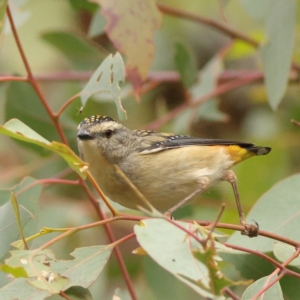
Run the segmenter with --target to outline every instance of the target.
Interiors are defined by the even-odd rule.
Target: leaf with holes
[[[89,98],[94,94],[101,93],[110,93],[116,103],[119,119],[126,119],[126,112],[122,106],[120,97],[121,91],[119,84],[120,82],[125,80],[125,75],[124,64],[121,56],[118,52],[114,56],[110,54],[101,64],[94,73],[84,88],[81,93],[81,97],[82,105],[84,106]]]
[[[153,32],[160,27],[162,18],[154,0],[129,0],[125,1],[109,0],[92,0],[101,5],[101,13],[107,20],[107,24],[105,30],[110,39],[118,51],[122,52],[127,57],[126,64],[127,75],[134,88],[138,90],[146,77],[155,52],[153,40]]]
[[[72,286],[80,286],[85,288],[89,287],[93,283],[94,283],[106,264],[114,247],[113,245],[109,245],[105,246],[101,245],[96,245],[98,246],[85,247],[74,249],[76,250],[70,254],[76,258],[73,260],[63,261],[59,261],[51,262],[51,269],[56,273],[58,273],[70,279],[70,283],[65,287],[65,289]]]

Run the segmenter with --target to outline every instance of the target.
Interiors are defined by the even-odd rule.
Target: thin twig
[[[55,115],[57,118],[60,117],[60,116],[63,112],[75,99],[79,97],[81,93],[80,92],[74,95],[66,101]]]
[[[62,290],[59,294],[61,297],[66,299],[67,300],[73,300],[67,296]]]
[[[137,296],[135,292],[128,272],[126,267],[121,253],[118,247],[115,247],[113,251],[115,255],[126,284],[129,292],[133,300],[137,299]],[[85,181],[83,181],[80,177],[81,183],[90,201],[94,207],[97,214],[100,220],[106,220],[106,216],[104,212],[100,208],[99,202],[97,201],[90,190]],[[111,244],[116,241],[110,225],[108,223],[103,225],[109,240]],[[120,215],[121,216],[115,217],[116,218],[120,219],[124,217]]]
[[[205,241],[204,242],[206,246],[208,240],[212,238],[211,237],[223,213],[225,208],[225,203],[222,203],[221,209],[216,219],[213,223],[210,230],[208,235]]]
[[[292,119],[291,122],[291,123],[295,124],[295,125],[300,127],[300,122],[297,121]]]
[[[300,279],[300,274],[288,269],[282,264],[268,256],[266,254],[256,250],[253,250],[243,247],[223,242],[222,244],[229,248],[231,248],[240,251],[252,254],[256,256],[258,256],[266,260],[278,268],[282,271],[284,271],[286,274],[297,278]]]
[[[239,297],[233,293],[233,291],[229,288],[227,287],[222,290],[223,292],[224,293],[228,295],[228,296],[234,300],[239,300]]]
[[[28,78],[26,77],[10,76],[0,76],[0,82],[9,81],[16,81],[27,82],[28,80]]]
[[[86,171],[87,176],[90,181],[102,199],[114,217],[118,215],[118,213],[115,209],[111,204],[109,200],[108,200],[99,186],[94,178],[89,171]]]
[[[205,95],[194,101],[189,103],[185,103],[168,112],[168,113],[161,117],[146,125],[144,128],[156,130],[166,123],[170,121],[174,118],[180,113],[187,108],[197,106],[205,102],[214,97],[216,97],[226,93],[242,86],[255,82],[260,79],[261,79],[263,75],[259,73],[260,74],[254,74],[249,76],[245,76],[237,79],[230,82],[225,83],[219,86],[213,91]]]
[[[280,275],[278,276],[272,281],[268,284],[261,290],[252,297],[253,300],[255,300],[271,287],[281,279],[284,275],[284,273],[280,273],[282,274],[278,274]]]
[[[203,24],[218,31],[231,38],[241,40],[251,46],[255,48],[260,48],[260,42],[245,34],[229,26],[224,23],[220,23],[214,20],[198,15],[185,11],[171,7],[167,5],[157,4],[158,8],[164,13],[170,15],[184,19],[195,22],[199,24]],[[300,66],[296,62],[292,62],[291,65],[294,70],[299,74],[300,72]]]
[[[185,11],[177,9],[174,8],[167,5],[159,4],[157,4],[158,8],[164,13],[170,15],[178,17],[199,23],[199,24],[203,24],[215,29],[233,39],[237,39],[242,40],[248,44],[256,48],[258,48],[260,44],[259,42],[252,38],[244,34],[243,33],[232,28],[223,23],[220,23],[211,19]]]
[[[55,116],[39,86],[33,75],[32,71],[24,51],[17,31],[14,22],[10,9],[9,5],[7,5],[7,10],[6,8],[8,18],[16,44],[20,54],[27,73],[27,79],[29,83],[30,83],[40,99],[46,111],[54,124],[55,127],[62,141],[68,146],[68,142],[60,124],[58,120]]]

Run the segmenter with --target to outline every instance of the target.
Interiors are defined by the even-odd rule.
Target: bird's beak
[[[86,130],[87,129],[82,128],[80,128],[77,134],[77,137],[81,140],[91,140],[95,138]]]

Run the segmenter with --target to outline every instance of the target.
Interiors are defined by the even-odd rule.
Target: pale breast
[[[142,193],[158,210],[165,211],[172,207],[192,193],[199,187],[199,183],[203,177],[207,177],[210,183],[208,187],[212,186],[220,180],[225,172],[232,167],[233,163],[225,149],[220,147],[215,147],[192,146],[182,148],[170,149],[151,154],[134,154],[122,163],[121,167],[133,183]]]

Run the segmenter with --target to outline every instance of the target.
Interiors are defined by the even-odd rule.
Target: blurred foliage
[[[38,267],[25,270],[20,261],[32,260],[32,264],[41,267],[47,260],[47,281],[55,272],[57,286],[44,280],[36,299],[62,299],[58,294],[61,289],[72,299],[112,299],[113,295],[122,299],[131,299],[115,256],[108,256],[115,246],[109,239],[103,226],[91,226],[68,236],[31,258],[32,252],[21,250],[9,253],[11,243],[20,239],[18,220],[23,225],[26,238],[38,234],[29,243],[29,248],[34,251],[59,235],[55,229],[81,226],[99,221],[99,215],[81,183],[69,185],[78,180],[76,173],[67,167],[66,161],[79,173],[84,172],[80,161],[70,149],[77,153],[76,127],[83,118],[95,113],[108,115],[116,119],[123,113],[120,100],[127,113],[127,120],[121,121],[130,128],[148,128],[208,138],[239,140],[272,147],[272,152],[267,156],[254,158],[236,166],[234,170],[238,178],[243,208],[249,215],[249,222],[254,218],[262,229],[298,241],[299,203],[299,167],[300,127],[290,122],[291,118],[300,121],[299,80],[300,67],[299,36],[300,0],[187,1],[165,0],[158,3],[153,0],[128,0],[121,5],[115,1],[97,0],[42,1],[36,0],[12,0],[8,2],[24,52],[35,79],[25,81],[23,77],[28,75],[5,13],[7,1],[0,0],[0,119],[1,125],[16,117],[36,133],[21,132],[19,125],[9,133],[3,125],[0,132],[22,140],[17,142],[2,134],[0,141],[0,229],[1,233],[0,252],[0,299],[12,299],[17,296],[10,291],[23,291],[22,299],[28,299],[38,290],[23,275],[38,275]],[[294,247],[284,244],[280,247],[265,237],[250,239],[236,232],[228,238],[223,236],[233,231],[217,229],[223,233],[209,238],[209,246],[205,248],[176,227],[162,220],[152,220],[140,224],[130,221],[121,221],[110,223],[117,241],[135,231],[138,238],[121,243],[120,251],[139,299],[176,299],[217,296],[223,300],[222,288],[228,286],[242,299],[256,295],[269,280],[275,266],[260,256],[229,250],[214,239],[262,252],[281,263],[293,256]],[[220,220],[224,223],[238,224],[239,220],[231,187],[229,183],[221,183],[199,197],[196,202],[176,211],[175,219],[216,221],[222,202],[227,204]],[[265,294],[265,299],[298,299],[299,277],[285,276]],[[107,56],[120,52],[124,61],[127,78],[122,84],[123,63],[122,58],[115,64],[121,78],[114,78],[111,72],[113,64],[101,65]],[[20,214],[16,216],[10,201],[10,191],[14,192],[19,205]],[[203,239],[208,234],[194,225],[192,232]],[[147,251],[147,256],[131,254],[141,245]],[[296,260],[288,269],[300,274],[299,265]],[[83,105],[78,96],[81,91],[87,92]],[[70,148],[51,141],[63,142],[64,136]],[[21,277],[12,281],[5,272]],[[126,214],[141,215],[137,212],[125,210]],[[45,232],[39,232],[44,227],[51,228]],[[38,83],[40,94],[37,89],[33,82]],[[256,281],[247,288],[251,279]],[[56,184],[61,180],[68,184]],[[37,144],[35,133],[39,135]],[[94,255],[100,259],[93,261]]]

